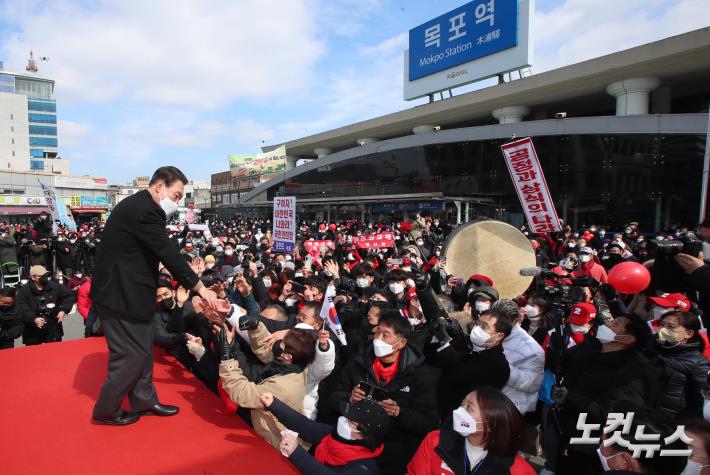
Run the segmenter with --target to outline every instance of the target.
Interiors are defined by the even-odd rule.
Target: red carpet
[[[0,397],[0,470],[3,475],[18,474],[74,474],[126,475],[143,474],[284,474],[299,473],[290,463],[257,435],[237,415],[227,416],[222,411],[223,403],[197,379],[172,358],[159,349],[155,351],[154,381],[161,402],[179,406],[181,411],[174,418],[144,417],[133,425],[122,427],[99,426],[91,423],[91,412],[106,374],[108,351],[103,337],[0,351],[2,386]]]

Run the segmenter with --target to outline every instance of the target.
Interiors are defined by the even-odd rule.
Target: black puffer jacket
[[[14,340],[22,335],[24,326],[17,312],[16,306],[14,305],[9,308],[0,308],[0,349],[14,348]]]
[[[653,348],[661,357],[666,364],[668,375],[668,381],[665,387],[665,393],[662,397],[659,409],[669,417],[674,418],[679,415],[685,415],[702,417],[703,401],[702,392],[708,389],[708,373],[710,369],[710,361],[703,358],[701,351],[703,350],[701,341],[693,341],[672,347],[664,346],[656,337],[653,341]]]
[[[407,345],[400,354],[397,373],[389,384],[378,384],[388,390],[390,398],[399,404],[400,416],[391,418],[391,428],[384,442],[384,451],[378,460],[382,473],[404,473],[407,463],[414,454],[425,435],[435,429],[438,423],[436,393],[436,388],[439,375],[438,370],[424,364],[424,355]],[[362,380],[378,386],[373,369],[375,357],[372,345],[368,345],[363,353],[355,358],[342,368],[336,390],[330,398],[331,407],[338,412],[340,404],[348,401],[353,388]]]

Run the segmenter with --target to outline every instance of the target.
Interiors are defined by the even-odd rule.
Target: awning
[[[99,214],[106,213],[108,209],[109,208],[87,207],[79,207],[75,208],[71,208],[71,211],[75,213],[92,213]]]
[[[0,206],[0,215],[38,215],[43,212],[50,213],[49,207],[44,206]]]

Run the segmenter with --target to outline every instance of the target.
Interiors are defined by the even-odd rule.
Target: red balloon
[[[646,289],[650,283],[651,277],[649,270],[640,263],[632,262],[622,262],[613,267],[608,274],[608,282],[619,292],[629,294],[634,294],[642,291]]]

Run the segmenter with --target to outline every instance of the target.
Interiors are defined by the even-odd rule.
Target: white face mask
[[[285,259],[286,261],[290,261],[292,260],[292,256],[287,254],[286,256],[285,254]]]
[[[356,281],[357,286],[360,288],[365,288],[369,286],[369,280],[366,278],[357,278]]]
[[[316,328],[306,323],[300,322],[295,325],[296,330],[297,329],[313,330]]]
[[[710,465],[701,465],[699,462],[689,459],[684,469],[681,473],[681,475],[700,475],[703,468],[710,467]]]
[[[213,263],[209,263],[205,265],[206,269],[210,269],[214,268],[215,264]]]
[[[404,291],[404,285],[400,283],[392,283],[388,285],[390,290],[393,294],[398,294]]]
[[[482,329],[479,324],[473,327],[473,328],[470,334],[470,340],[473,346],[474,351],[478,352],[482,351],[486,349],[485,343],[492,337]]]
[[[589,255],[582,255],[580,256],[580,260],[582,263],[586,263],[590,261],[591,261],[592,257]]]
[[[651,313],[653,318],[653,320],[659,320],[662,315],[670,310],[670,309],[664,307],[654,306],[652,309]]]
[[[77,239],[71,239],[69,241],[71,244],[75,244],[77,241]]]
[[[167,197],[167,192],[166,197],[162,198],[159,203],[160,207],[162,208],[166,215],[166,216],[170,216],[178,210],[178,204]]]
[[[230,249],[228,249],[224,251],[224,253],[226,256],[230,256],[234,254],[233,253],[234,251]]]
[[[286,306],[294,306],[297,302],[297,300],[296,299],[288,298],[285,301]]]
[[[453,429],[462,436],[466,437],[476,432],[477,430],[477,422],[462,406],[453,411]]]
[[[337,434],[342,438],[346,440],[353,440],[352,435],[353,429],[350,427],[348,419],[343,416],[338,417],[337,427],[336,425]]]
[[[294,274],[294,278],[301,278],[303,277],[303,273],[302,273],[299,272]]]
[[[479,313],[484,311],[490,309],[491,303],[487,301],[476,300],[475,304],[475,308]]]
[[[524,308],[526,312],[527,318],[532,320],[537,318],[535,317],[539,317],[540,313],[539,309],[537,307],[530,305],[526,305]]]
[[[580,333],[584,334],[588,333],[589,329],[588,325],[581,325],[570,324],[570,327],[573,333]]]
[[[267,288],[271,287],[272,283],[270,279],[269,279],[263,278],[265,279],[262,279],[264,286]]]
[[[224,248],[221,246],[217,246],[216,248],[217,252],[223,252]]]
[[[612,342],[615,340],[616,335],[613,330],[612,330],[606,325],[602,325],[598,327],[596,337],[602,344]]]
[[[379,338],[375,338],[373,341],[374,352],[377,357],[382,357],[390,355],[394,352],[393,345],[387,343]]]
[[[608,463],[608,459],[610,459],[617,456],[622,454],[622,452],[613,455],[607,458],[601,452],[600,448],[596,448],[599,459],[604,471],[606,472],[611,470]]]

